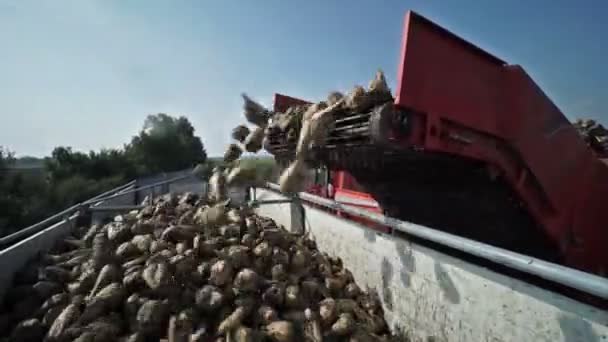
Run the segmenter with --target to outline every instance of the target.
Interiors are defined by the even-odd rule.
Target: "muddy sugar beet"
[[[107,224],[77,229],[75,233],[58,243],[50,252],[30,262],[16,276],[13,284],[6,294],[0,317],[1,330],[6,341],[160,341],[391,341],[379,299],[362,291],[339,259],[332,258],[317,249],[314,242],[305,236],[293,235],[269,219],[219,203],[210,203],[192,194],[179,196],[169,195],[153,199],[144,209],[126,214]]]

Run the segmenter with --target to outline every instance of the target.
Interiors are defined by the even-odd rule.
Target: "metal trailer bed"
[[[381,216],[341,207],[338,203],[307,194],[294,198],[281,195],[272,184],[265,188],[252,189],[251,197],[259,214],[267,216],[295,232],[308,231],[322,250],[339,257],[352,272],[358,283],[378,292],[383,302],[387,321],[395,333],[406,335],[414,341],[608,341],[608,311],[569,298],[556,292],[523,281],[504,273],[497,272],[465,258],[458,258],[418,242],[416,236],[472,254],[478,257],[570,287],[603,300],[608,299],[608,280],[595,276],[488,246],[423,227]],[[82,206],[63,213],[61,221],[48,220],[10,244],[2,246],[0,252],[0,300],[11,281],[14,273],[30,259],[49,248],[72,229],[79,216],[89,212],[91,221],[98,221],[110,216],[139,207],[138,202],[150,189],[159,188],[166,192],[204,192],[205,184],[184,176],[141,187],[146,182],[132,182],[95,198],[92,205]],[[350,214],[381,222],[393,228],[393,234],[378,233],[360,224],[332,215],[327,209],[351,210]]]

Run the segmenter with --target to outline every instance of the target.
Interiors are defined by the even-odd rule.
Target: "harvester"
[[[509,64],[414,12],[406,13],[394,101],[356,112],[338,113],[325,145],[313,147],[308,161],[312,166],[329,168],[336,201],[366,208],[389,216],[442,230],[504,248],[605,276],[608,271],[608,213],[602,200],[608,197],[608,167],[601,159],[605,156],[588,145],[574,126],[525,71],[521,66]],[[265,147],[283,167],[293,158],[297,135],[270,131]],[[286,95],[275,94],[274,112],[286,112],[289,107],[309,103]]]

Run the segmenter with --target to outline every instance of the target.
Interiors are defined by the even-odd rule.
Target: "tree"
[[[44,163],[44,160],[40,158],[29,156],[21,156],[21,157],[15,159],[15,166],[21,168],[42,168]]]
[[[51,157],[45,159],[45,165],[50,182],[55,183],[75,175],[80,175],[86,178],[97,180],[107,177],[120,177],[126,179],[136,178],[136,170],[135,166],[124,151],[116,149],[103,149],[99,152],[91,151],[87,154],[79,152],[73,152],[71,147],[64,147],[60,146],[55,148],[52,152]]]
[[[115,149],[103,149],[99,152],[91,151],[89,153],[75,152],[69,147],[55,147],[50,157],[46,158],[45,163],[49,189],[48,196],[48,208],[54,211],[59,210],[87,199],[97,194],[108,190],[136,177],[135,167],[124,151]]]
[[[51,156],[45,159],[45,167],[47,171],[50,182],[55,183],[59,181],[70,177],[76,174],[85,173],[89,165],[89,158],[86,154],[79,152],[73,152],[71,147],[60,146],[53,149]]]
[[[10,233],[16,224],[20,223],[22,202],[18,196],[14,193],[22,179],[19,177],[15,177],[10,169],[14,162],[14,153],[5,148],[0,146],[0,229],[0,235],[4,235]]]
[[[96,179],[100,178],[113,176],[115,177],[120,176],[125,179],[129,180],[137,177],[136,168],[132,160],[130,160],[126,152],[118,149],[103,149],[99,152],[90,151],[89,155],[90,163],[87,173],[88,177]]]
[[[174,118],[165,114],[148,116],[140,133],[121,149],[104,149],[86,153],[75,151],[70,147],[64,146],[55,147],[50,156],[44,159],[44,168],[40,168],[40,160],[32,157],[23,157],[17,160],[30,167],[17,167],[13,153],[0,146],[0,235],[5,235],[34,223],[58,211],[122,184],[132,179],[150,174],[184,169],[206,161],[206,153],[200,138],[194,135],[194,128],[185,117]]]
[[[138,173],[147,175],[162,172],[176,171],[195,166],[196,164],[205,162],[207,156],[202,142],[199,137],[194,135],[194,128],[186,117],[175,118],[163,113],[148,116],[140,133],[132,138],[131,142],[127,147],[128,154],[139,168]]]
[[[14,153],[13,153],[4,147],[0,145],[0,177],[2,177],[6,174],[6,170],[13,164],[15,160],[14,157]]]

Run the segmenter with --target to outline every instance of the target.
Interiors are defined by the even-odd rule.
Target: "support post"
[[[300,198],[297,195],[292,198],[290,205],[291,228],[291,232],[297,234],[304,234],[306,229],[305,221],[305,209]]]

